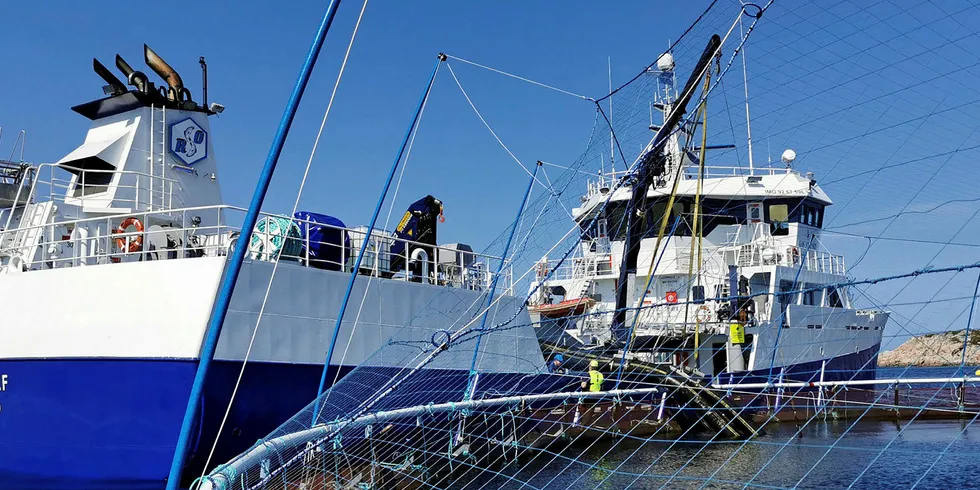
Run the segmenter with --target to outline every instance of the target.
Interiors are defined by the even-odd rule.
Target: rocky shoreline
[[[925,334],[911,338],[893,350],[879,352],[878,365],[882,367],[903,367],[908,366],[925,367],[958,366],[961,361],[965,330]],[[966,365],[975,365],[980,364],[980,332],[971,330],[967,348]]]

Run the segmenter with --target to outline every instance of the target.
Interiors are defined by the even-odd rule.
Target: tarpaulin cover
[[[294,218],[303,222],[298,223],[300,228],[303,241],[303,258],[308,253],[311,266],[323,269],[334,270],[341,270],[342,261],[350,256],[350,240],[345,230],[337,228],[346,228],[345,224],[337,218],[331,216],[304,211],[299,211],[294,214]]]

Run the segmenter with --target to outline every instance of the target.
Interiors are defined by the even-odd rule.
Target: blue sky
[[[7,75],[0,79],[0,93],[5,94],[0,124],[5,130],[0,152],[6,156],[16,131],[28,131],[27,159],[36,162],[55,161],[81,143],[88,122],[68,107],[101,96],[101,81],[91,70],[92,56],[111,66],[115,53],[142,65],[142,43],[146,42],[178,70],[197,98],[200,94],[199,55],[209,60],[209,97],[228,109],[211,122],[224,196],[229,203],[246,206],[291,88],[327,2],[294,1],[278,6],[268,2],[198,2],[175,17],[154,3],[138,2],[115,8],[86,2],[7,2],[0,10],[8,25],[0,34]],[[612,56],[614,80],[622,80],[639,70],[706,6],[706,2],[681,2],[667,7],[639,1],[601,7],[593,2],[398,2],[370,1],[314,165],[302,208],[338,216],[349,224],[366,223],[437,53],[445,52],[548,81],[581,93],[602,96],[607,86],[607,56]],[[495,142],[465,102],[446,69],[438,78],[396,206],[396,217],[411,202],[429,193],[445,201],[447,222],[442,229],[443,241],[461,241],[484,247],[513,217],[516,200],[526,186],[526,175]],[[581,152],[595,113],[588,103],[516,82],[458,63],[453,66],[471,97],[507,145],[523,160],[570,161]],[[346,0],[341,6],[288,141],[265,209],[286,213],[290,208],[361,2]]]
[[[980,101],[980,41],[969,27],[980,21],[977,8],[962,0],[928,4],[899,0],[870,4],[859,2],[808,3],[776,2],[747,45],[756,162],[792,146],[798,153],[797,168],[812,170],[835,202],[824,221],[829,230],[859,236],[827,234],[826,244],[845,254],[856,278],[874,277],[930,266],[976,262],[976,246],[944,245],[945,241],[980,244],[975,169],[980,138],[976,130]],[[28,131],[27,160],[54,162],[82,142],[88,121],[68,108],[101,96],[101,80],[90,70],[93,55],[111,67],[116,52],[141,65],[142,43],[146,42],[180,72],[188,86],[199,98],[199,55],[209,60],[210,99],[228,107],[211,125],[226,202],[245,205],[326,2],[293,1],[280,5],[249,1],[188,4],[179,14],[146,1],[116,6],[86,2],[5,2],[0,11],[6,21],[0,37],[3,60],[0,155],[6,157],[16,131]],[[338,216],[351,226],[366,223],[437,53],[445,52],[591,96],[603,96],[607,86],[607,56],[611,56],[613,84],[624,82],[657,57],[707,5],[706,1],[678,2],[399,2],[373,0],[368,7],[300,208]],[[483,249],[511,222],[528,177],[498,145],[467,104],[445,68],[436,82],[394,210],[394,220],[411,201],[430,193],[445,201],[447,222],[440,228],[440,242],[466,242]],[[503,141],[528,166],[538,159],[568,165],[583,153],[596,116],[592,104],[453,61],[460,82]],[[361,2],[345,0],[289,137],[266,206],[267,211],[288,213]],[[977,275],[969,273],[880,284],[870,289],[877,300],[896,304],[905,328],[915,331],[963,328],[968,298],[921,307],[922,300],[969,296]],[[709,105],[715,144],[736,143],[740,150],[718,154],[718,164],[745,164],[741,72],[735,69]],[[679,67],[700,53],[708,32],[699,31],[677,52]],[[731,21],[722,15],[708,20],[717,29]],[[568,229],[559,214],[551,231]]]

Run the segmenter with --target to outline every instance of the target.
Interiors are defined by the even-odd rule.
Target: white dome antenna
[[[656,63],[658,70],[664,72],[668,72],[674,70],[675,64],[673,56],[669,52],[663,54],[657,59]]]
[[[796,159],[796,152],[791,149],[787,149],[782,153],[781,158],[782,162],[787,165],[787,167],[791,166],[792,162]]]

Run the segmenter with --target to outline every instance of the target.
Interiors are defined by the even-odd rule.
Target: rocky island
[[[931,333],[913,337],[903,343],[893,350],[880,352],[878,365],[884,367],[924,366],[922,367],[953,366],[960,364],[964,342],[965,330]],[[966,363],[970,365],[980,364],[980,331],[971,330],[967,344]]]

